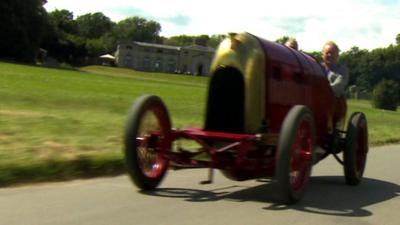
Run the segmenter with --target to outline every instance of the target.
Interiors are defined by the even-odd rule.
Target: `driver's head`
[[[286,41],[285,45],[288,47],[292,48],[296,50],[298,50],[298,44],[296,40],[297,39],[291,38],[290,38]]]
[[[332,41],[329,41],[325,43],[322,50],[322,56],[323,60],[327,66],[337,64],[338,59],[339,55],[339,49],[336,43]]]

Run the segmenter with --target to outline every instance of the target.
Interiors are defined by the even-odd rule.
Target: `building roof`
[[[207,47],[199,45],[192,45],[183,47],[182,48],[186,49],[195,50],[202,51],[211,52],[215,52],[215,49],[211,48],[212,47]]]
[[[106,55],[101,55],[100,58],[104,59],[108,59],[115,60],[115,57],[109,54],[104,54]]]
[[[140,42],[132,42],[140,46],[147,47],[151,47],[167,49],[176,50],[180,50],[181,48],[182,47],[174,46],[166,45],[150,43]]]
[[[158,48],[174,50],[178,50],[178,51],[182,49],[193,50],[208,52],[215,52],[215,49],[208,47],[197,45],[183,46],[183,47],[167,45],[158,44],[141,42],[132,42],[135,44],[139,46],[147,47],[151,47]]]

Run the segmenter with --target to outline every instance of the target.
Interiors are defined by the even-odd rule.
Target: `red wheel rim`
[[[312,159],[313,141],[313,134],[311,125],[309,121],[303,120],[299,127],[296,131],[295,138],[291,151],[292,155],[290,165],[290,184],[292,188],[295,192],[301,192],[304,188],[307,183],[311,170]]]
[[[155,106],[149,108],[144,114],[142,118],[140,126],[136,137],[137,143],[138,160],[140,168],[145,175],[150,178],[156,178],[161,175],[166,168],[167,164],[167,160],[163,156],[168,148],[167,140],[166,135],[169,130],[169,125],[164,113],[161,109]]]
[[[356,163],[357,175],[360,176],[363,172],[365,165],[366,158],[367,152],[367,141],[368,143],[366,132],[366,128],[365,124],[361,124],[358,130],[358,133],[356,145],[355,147],[356,151]]]

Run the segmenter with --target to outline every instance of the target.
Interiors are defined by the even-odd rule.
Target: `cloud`
[[[381,24],[380,24],[374,23],[376,24],[370,24],[363,27],[360,27],[355,30],[355,32],[361,35],[366,35],[374,37],[378,37],[382,34],[383,28]]]
[[[276,25],[284,30],[286,30],[290,33],[295,34],[300,32],[304,32],[305,29],[304,29],[306,22],[311,18],[301,17],[292,17],[287,18],[282,18]]]
[[[117,14],[121,16],[127,17],[136,16],[144,16],[147,14],[141,9],[137,8],[128,6],[129,7],[123,6],[122,7],[112,8],[109,11],[113,13]]]
[[[167,16],[155,16],[154,13],[138,8],[129,6],[122,6],[124,7],[111,8],[109,11],[110,13],[119,15],[121,17],[125,17],[125,18],[134,16],[138,16],[143,17],[149,20],[153,20],[161,23],[162,22],[167,22],[177,26],[186,26],[190,24],[191,18],[188,16],[181,13],[172,14]]]
[[[178,14],[173,16],[168,17],[160,18],[161,20],[172,23],[178,26],[186,26],[190,24],[191,18],[188,16],[182,14]]]
[[[323,20],[323,18],[322,17],[312,16],[307,16],[309,17],[303,16],[288,16],[286,17],[279,17],[281,18],[273,17],[264,17],[263,19],[266,23],[270,23],[271,24],[275,27],[290,35],[295,35],[306,31],[306,27],[307,23],[313,20]]]
[[[368,0],[365,2],[367,2],[383,5],[395,5],[399,4],[399,1],[397,0]]]

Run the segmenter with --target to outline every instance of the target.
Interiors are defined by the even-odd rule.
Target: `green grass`
[[[85,175],[113,174],[122,172],[122,135],[128,109],[136,97],[145,94],[155,94],[161,96],[168,106],[170,113],[174,116],[173,121],[174,127],[193,126],[201,126],[204,107],[207,78],[135,72],[130,70],[102,67],[91,67],[83,68],[86,72],[53,69],[4,63],[0,64],[0,186],[13,182],[18,182],[22,180],[65,179],[76,176],[80,176],[85,167]],[[105,73],[100,76],[94,73]]]
[[[21,182],[68,179],[78,177],[124,173],[122,155],[122,138],[127,112],[134,99],[143,94],[154,94],[162,97],[170,112],[174,127],[202,126],[203,120],[208,78],[178,75],[149,73],[117,68],[94,66],[81,68],[81,71],[64,70],[14,64],[0,62],[0,186]],[[372,109],[368,101],[349,101],[349,111],[362,111],[366,113],[369,122],[370,144],[376,145],[400,141],[400,113]]]
[[[348,103],[349,107],[349,111],[347,116],[350,116],[352,112],[364,112],[366,115],[368,123],[369,139],[370,145],[382,145],[392,143],[400,143],[400,114],[399,110],[395,111],[390,111],[372,108],[371,103],[365,100],[349,100]]]

